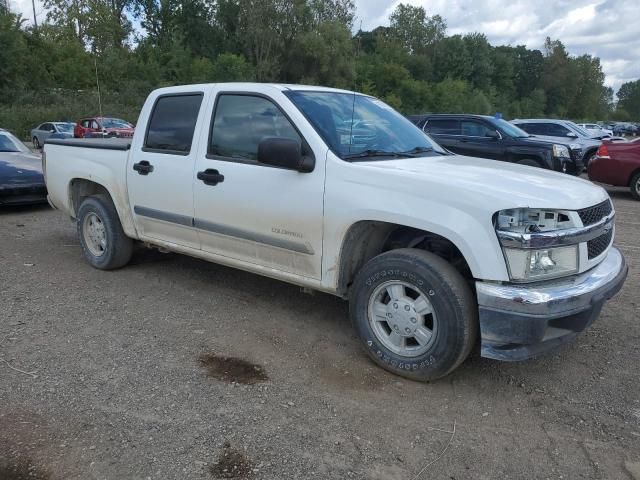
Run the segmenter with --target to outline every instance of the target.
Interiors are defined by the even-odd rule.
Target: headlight
[[[515,281],[532,281],[553,278],[577,273],[578,269],[578,244],[569,246],[545,249],[526,249],[504,248],[504,254],[507,261],[510,278]]]
[[[567,147],[563,145],[554,144],[553,147],[553,153],[554,157],[570,157],[569,151]]]
[[[561,246],[540,248],[544,245],[528,243],[526,239],[544,232],[553,232],[572,229],[581,226],[579,218],[575,212],[559,210],[521,208],[504,210],[497,213],[494,221],[497,234],[502,245],[511,281],[533,281],[554,278],[573,274],[578,272],[578,245]]]

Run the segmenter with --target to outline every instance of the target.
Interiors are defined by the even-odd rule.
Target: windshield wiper
[[[409,154],[413,155],[417,154],[422,153],[433,151],[432,147],[421,146],[417,146],[412,149],[397,153],[405,154],[409,155]]]
[[[400,152],[369,149],[361,152],[350,154],[345,155],[341,158],[346,159],[364,158],[375,157],[379,157],[386,156],[400,158],[412,158],[415,156],[411,153],[407,152]]]

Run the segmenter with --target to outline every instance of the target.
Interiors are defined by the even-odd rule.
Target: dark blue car
[[[0,206],[9,205],[16,205],[33,204],[46,202],[47,193],[41,163],[41,158],[30,151],[27,147],[8,131],[0,129]]]

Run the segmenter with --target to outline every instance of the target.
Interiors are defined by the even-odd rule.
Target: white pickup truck
[[[143,107],[133,139],[49,140],[44,147],[43,162],[50,204],[74,219],[85,257],[96,269],[114,269],[128,264],[135,241],[246,270],[349,299],[351,320],[370,357],[385,369],[416,380],[430,380],[444,376],[457,367],[479,343],[482,356],[502,360],[524,360],[572,339],[596,319],[604,303],[620,289],[628,273],[624,258],[613,245],[614,209],[606,191],[590,182],[543,169],[450,154],[388,105],[367,95],[329,88],[270,84],[232,83],[172,87],[152,91]]]

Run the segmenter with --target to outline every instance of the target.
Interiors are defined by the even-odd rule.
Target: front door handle
[[[224,181],[224,175],[220,174],[218,170],[212,169],[207,169],[197,173],[197,179],[203,181],[207,185],[214,186]]]
[[[151,172],[153,172],[154,168],[148,161],[143,160],[133,165],[133,170],[137,171],[140,175],[147,175]]]

